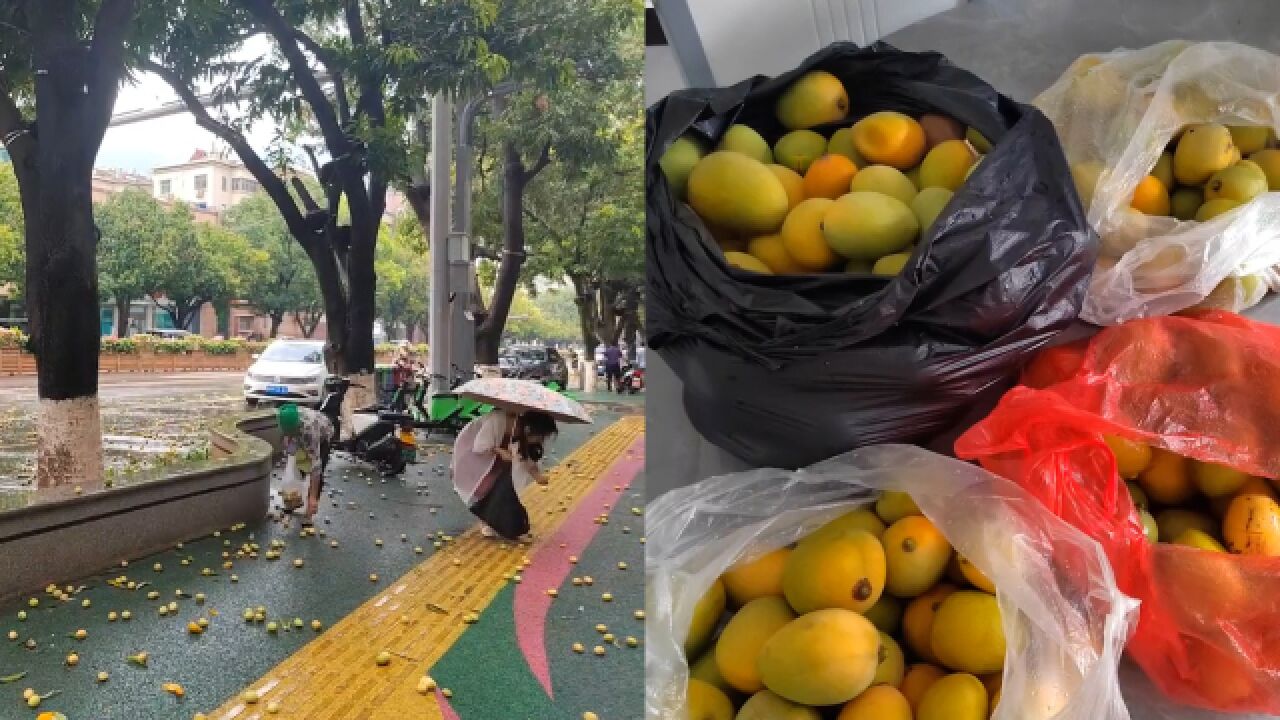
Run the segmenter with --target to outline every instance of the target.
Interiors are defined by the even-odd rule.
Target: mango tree
[[[24,213],[25,297],[29,319],[30,348],[37,358],[39,407],[35,481],[38,488],[72,482],[91,486],[103,480],[100,413],[97,394],[99,329],[96,244],[91,192],[92,169],[109,121],[125,67],[126,41],[133,28],[136,0],[12,0],[0,4],[0,135],[12,159]]]

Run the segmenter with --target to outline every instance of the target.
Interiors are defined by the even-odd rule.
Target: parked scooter
[[[616,390],[618,394],[637,394],[644,390],[644,369],[634,365],[626,365],[623,369],[623,373],[621,378],[617,384]]]
[[[409,414],[393,412],[375,407],[354,410],[352,418],[353,436],[345,441],[341,439],[341,409],[347,390],[354,385],[348,379],[333,375],[325,381],[325,396],[318,410],[328,417],[333,427],[332,448],[344,451],[361,461],[371,464],[384,476],[393,476],[404,472],[410,457],[416,454],[416,441],[412,434],[413,420]]]

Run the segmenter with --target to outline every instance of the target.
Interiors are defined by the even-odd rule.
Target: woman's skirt
[[[470,511],[496,531],[498,535],[510,540],[516,540],[530,531],[529,516],[514,487],[511,464],[499,461],[494,468],[495,476],[486,480],[483,484],[489,486],[489,491],[473,503],[470,507]]]

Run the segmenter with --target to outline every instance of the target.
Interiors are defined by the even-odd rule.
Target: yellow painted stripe
[[[404,575],[249,686],[262,697],[255,705],[244,704],[239,694],[208,716],[212,720],[256,720],[260,718],[306,720],[365,720],[418,718],[440,720],[435,699],[416,693],[417,680],[454,644],[467,627],[462,617],[470,612],[480,613],[508,582],[503,576],[514,571],[537,547],[511,546],[483,538],[474,527]],[[525,498],[536,538],[549,537],[606,470],[644,433],[643,417],[627,417],[606,428],[549,471],[551,485],[526,492]],[[374,657],[383,648],[399,654],[388,667],[376,667]],[[269,701],[280,702],[280,713],[268,715],[264,708]]]

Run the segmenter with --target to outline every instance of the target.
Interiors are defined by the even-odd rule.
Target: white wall
[[[669,46],[646,47],[644,72],[645,100],[646,107],[651,105],[664,97],[672,91],[685,88],[688,84],[684,74],[674,53]]]
[[[686,3],[717,85],[728,85],[757,74],[774,75],[790,70],[810,54],[833,42],[843,40],[867,44],[910,24],[961,4],[963,0],[658,0],[654,3],[665,22],[673,15],[664,6],[675,2]]]

